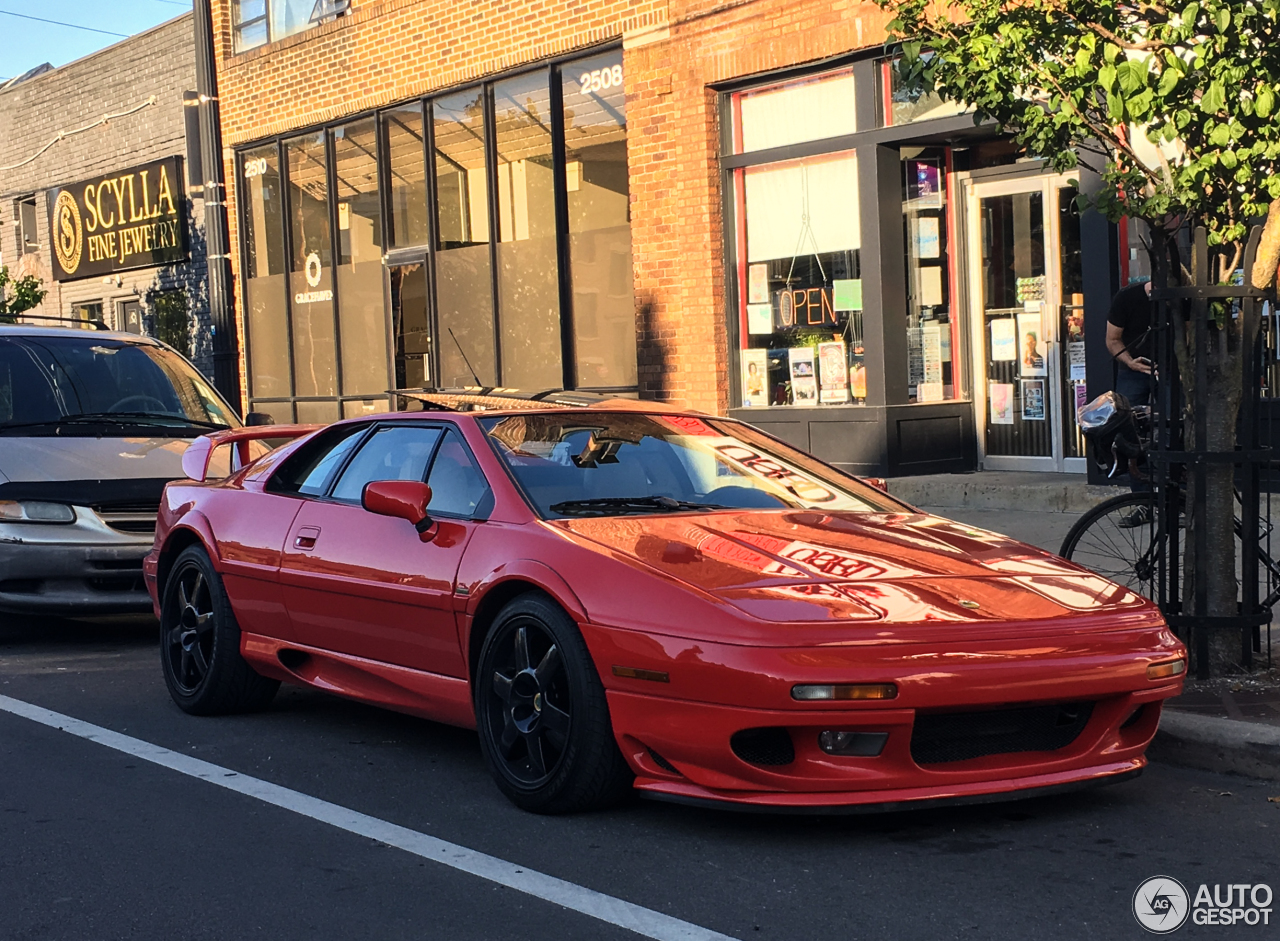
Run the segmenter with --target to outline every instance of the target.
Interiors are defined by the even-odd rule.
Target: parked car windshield
[[[67,434],[80,427],[90,433],[139,434],[139,428],[161,427],[199,434],[215,428],[236,427],[241,423],[200,374],[181,357],[164,347],[117,338],[72,336],[65,337],[0,335],[0,434]]]
[[[902,511],[904,507],[876,489],[844,475],[741,424],[712,418],[601,412],[551,413],[488,418],[480,420],[498,454],[537,511],[548,518],[691,511],[726,508],[801,508],[865,512]]]

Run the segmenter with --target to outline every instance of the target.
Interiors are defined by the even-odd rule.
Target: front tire
[[[482,751],[499,788],[518,807],[535,813],[556,814],[588,810],[613,804],[629,791],[633,776],[616,745],[604,690],[585,644],[573,621],[551,599],[535,591],[516,597],[502,609],[482,645],[474,689],[477,724]]]
[[[161,659],[165,682],[174,701],[182,710],[194,715],[216,715],[257,710],[270,703],[281,683],[257,674],[239,653],[240,631],[221,579],[202,546],[194,545],[183,550],[175,560],[164,585],[160,633]]]
[[[1119,495],[1102,502],[1082,516],[1072,527],[1065,538],[1059,555],[1130,589],[1151,600],[1155,600],[1157,568],[1161,552],[1155,524],[1155,498],[1152,493],[1140,492]]]

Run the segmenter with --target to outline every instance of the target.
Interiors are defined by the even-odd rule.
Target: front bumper
[[[150,536],[118,533],[108,528],[90,509],[76,506],[77,522],[65,525],[5,524],[0,532],[0,614],[77,616],[150,612],[151,602],[142,578],[142,560],[152,547]]]
[[[605,686],[615,735],[637,777],[636,788],[649,796],[688,802],[714,801],[744,808],[810,810],[981,801],[1110,782],[1138,773],[1146,764],[1145,751],[1157,729],[1162,701],[1181,692],[1181,680],[1147,680],[1147,665],[1185,655],[1185,649],[1160,622],[1139,629],[1064,636],[1056,642],[965,641],[960,635],[951,644],[837,645],[814,648],[761,648],[653,637],[588,625],[583,626]],[[1028,707],[1085,703],[1091,709],[1069,741],[985,752],[958,761],[927,757],[921,740],[913,741],[920,715],[996,717]],[[789,695],[793,683],[896,683],[899,696],[889,701],[795,702]],[[785,733],[792,755],[775,763],[753,760],[732,745],[735,733],[761,729]],[[875,756],[833,755],[821,749],[818,735],[825,731],[873,732],[886,737]],[[670,678],[662,683],[613,676],[612,665],[634,666]]]

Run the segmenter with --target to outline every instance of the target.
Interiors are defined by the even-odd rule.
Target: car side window
[[[431,489],[432,497],[427,510],[430,515],[450,516],[471,519],[487,515],[487,508],[491,501],[488,483],[455,429],[447,432],[435,456],[427,482]]]
[[[340,476],[332,492],[332,499],[359,504],[365,484],[377,480],[425,480],[428,463],[442,433],[441,429],[397,423],[379,427],[367,438]]]
[[[327,429],[302,445],[284,460],[268,481],[266,488],[269,492],[315,496],[323,494],[337,471],[368,429],[369,424],[356,424]]]

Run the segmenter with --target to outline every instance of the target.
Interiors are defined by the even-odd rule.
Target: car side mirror
[[[275,424],[275,420],[273,416],[266,412],[252,411],[245,414],[244,424],[247,426],[262,426]]]
[[[421,481],[379,480],[367,483],[362,492],[362,505],[367,511],[381,515],[404,519],[413,524],[423,542],[430,541],[435,535],[438,528],[426,511],[432,497],[431,488]]]
[[[878,477],[864,477],[862,479],[865,483],[878,490],[887,494],[889,493],[887,482],[884,478]]]

